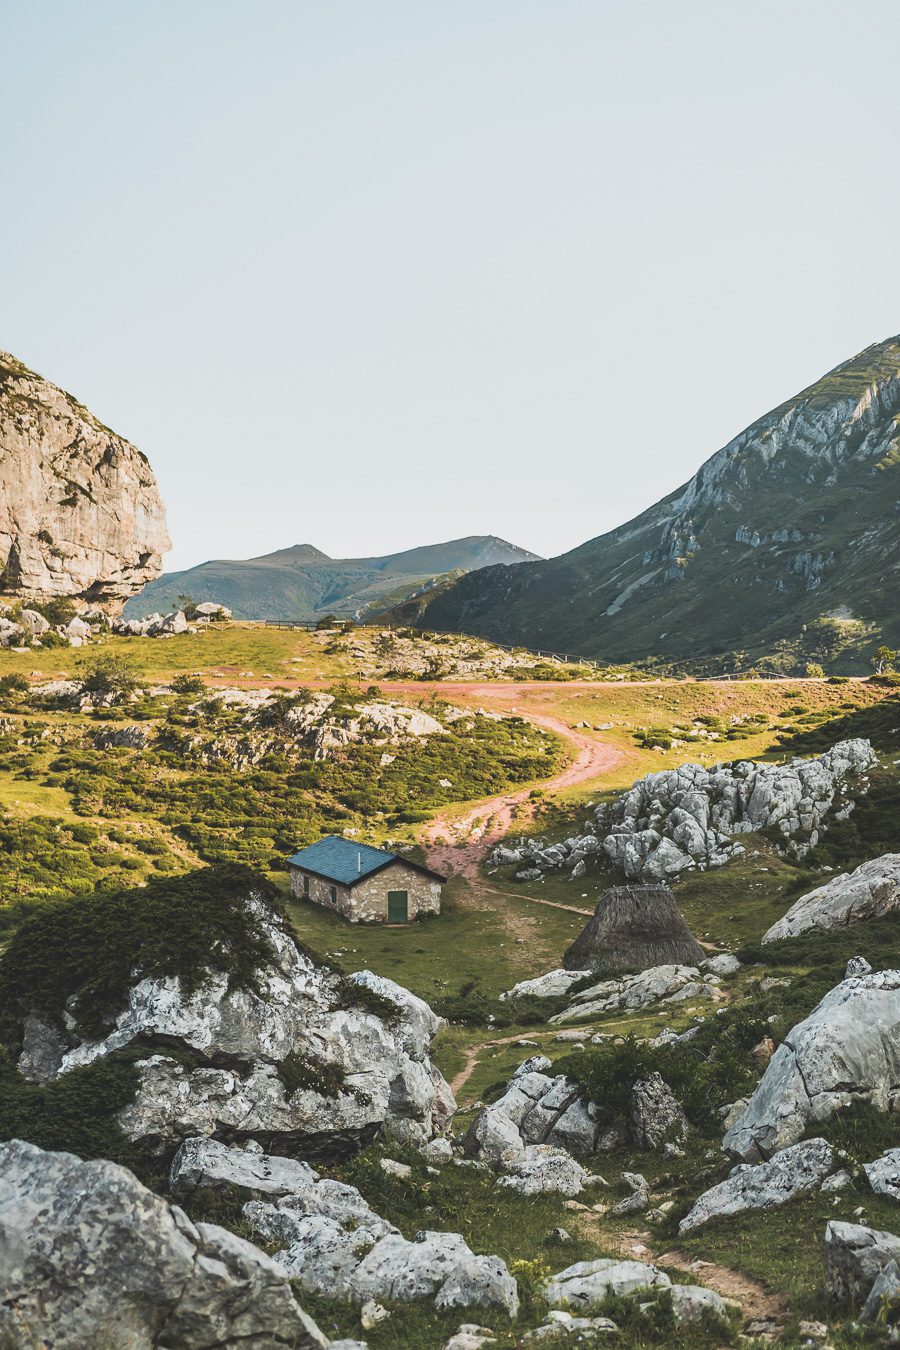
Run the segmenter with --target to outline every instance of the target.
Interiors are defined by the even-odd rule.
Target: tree
[[[825,671],[821,663],[811,662],[806,664],[805,671],[806,677],[813,679],[820,679],[825,677]]]
[[[112,655],[100,656],[82,668],[82,692],[91,695],[93,703],[107,702],[114,703],[123,701],[136,689],[137,681],[130,667],[120,658]]]
[[[897,651],[885,645],[877,647],[873,655],[872,661],[876,674],[881,674],[886,672],[892,670],[898,655]]]

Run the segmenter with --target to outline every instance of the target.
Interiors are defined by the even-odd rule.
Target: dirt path
[[[479,867],[492,847],[510,832],[514,819],[522,823],[529,815],[531,788],[522,788],[478,803],[460,815],[448,813],[438,815],[425,827],[420,836],[430,866],[439,871],[461,875],[473,882],[479,881]],[[575,756],[562,771],[539,785],[543,792],[552,793],[598,778],[617,764],[623,756],[622,751],[572,728],[560,718],[517,705],[517,711],[527,720],[560,736],[575,749]],[[472,686],[476,699],[480,690],[496,695],[496,686]],[[523,686],[517,686],[520,704]]]
[[[759,1320],[783,1321],[789,1312],[786,1296],[768,1290],[756,1280],[732,1268],[698,1258],[686,1252],[675,1249],[660,1249],[656,1237],[647,1231],[628,1230],[615,1233],[599,1226],[596,1215],[583,1211],[577,1214],[576,1225],[604,1246],[615,1245],[623,1258],[650,1262],[658,1266],[671,1267],[690,1272],[702,1283],[721,1295],[724,1299],[738,1303],[742,1310],[744,1323]]]
[[[494,1039],[469,1046],[465,1052],[465,1062],[463,1067],[453,1078],[449,1084],[455,1097],[466,1085],[480,1061],[480,1057],[484,1051],[495,1047],[511,1044],[522,1039],[522,1032],[515,1035],[503,1038]]]
[[[787,1300],[783,1295],[772,1293],[759,1283],[742,1273],[715,1263],[695,1258],[686,1253],[675,1250],[654,1255],[654,1260],[657,1264],[674,1266],[690,1270],[697,1275],[698,1279],[728,1300],[733,1300],[741,1305],[745,1321],[769,1319],[780,1321],[786,1317],[788,1309]]]

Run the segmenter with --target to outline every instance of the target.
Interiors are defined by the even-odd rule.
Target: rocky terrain
[[[115,1116],[118,1130],[130,1141],[161,1149],[190,1135],[228,1134],[231,1138],[267,1140],[314,1150],[369,1139],[379,1130],[401,1141],[423,1143],[446,1130],[455,1105],[448,1087],[430,1059],[430,1045],[441,1023],[425,1003],[390,981],[365,972],[346,980],[301,952],[272,905],[272,890],[243,871],[214,870],[133,894],[132,905],[158,907],[158,922],[175,922],[180,904],[221,906],[221,915],[209,916],[210,964],[179,975],[179,953],[161,955],[155,974],[144,971],[136,920],[134,929],[119,928],[111,959],[126,978],[95,1007],[96,991],[79,983],[96,959],[87,952],[56,973],[52,995],[35,979],[16,977],[11,968],[32,945],[43,942],[41,917],[19,933],[0,966],[0,988],[6,976],[6,1014],[19,1024],[18,1072],[27,1081],[45,1084],[138,1047],[142,1053],[132,1060],[135,1091]],[[255,959],[239,980],[229,963],[236,932],[245,934]],[[234,929],[222,928],[223,916],[230,913]],[[95,920],[102,925],[105,910],[100,902]]]
[[[480,640],[449,634],[430,634],[411,628],[352,628],[347,633],[334,628],[315,634],[314,640],[330,655],[342,655],[352,662],[353,668],[366,678],[401,680],[534,680],[563,681],[573,678],[601,678],[598,668],[590,663],[582,665],[564,660],[554,654],[520,649],[508,650]]]
[[[499,641],[549,647],[613,661],[658,660],[695,670],[747,667],[765,657],[777,668],[801,671],[808,660],[863,670],[880,640],[899,645],[900,627],[891,607],[892,577],[900,544],[894,482],[900,468],[897,417],[900,412],[900,339],[894,337],[869,347],[754,423],[703,464],[694,478],[632,521],[557,558],[512,568],[495,566],[464,577],[423,606],[418,622],[426,628],[462,631]]]
[[[708,768],[696,763],[647,775],[611,804],[598,806],[584,833],[548,845],[535,838],[496,848],[489,859],[493,866],[516,865],[518,879],[533,880],[548,872],[563,870],[577,880],[591,865],[608,860],[630,880],[649,882],[670,880],[687,871],[720,867],[744,851],[734,837],[765,830],[774,833],[784,854],[801,860],[828,828],[829,821],[845,819],[853,809],[855,798],[867,791],[867,773],[878,763],[870,742],[858,739],[839,743],[819,756],[778,765],[745,761]]]
[[[335,559],[309,544],[300,544],[248,560],[211,560],[193,568],[164,575],[147,586],[128,606],[128,617],[144,618],[157,609],[177,608],[181,594],[201,595],[232,610],[239,619],[274,619],[315,620],[328,615],[354,619],[415,594],[425,593],[446,575],[460,576],[474,569],[498,564],[511,565],[534,560],[537,556],[494,536],[476,536],[421,547],[382,557]]]
[[[1,592],[22,599],[69,597],[85,606],[100,605],[115,611],[161,573],[163,555],[170,547],[162,501],[146,456],[108,428],[74,398],[31,371],[13,357],[0,352],[0,551],[3,567]]]

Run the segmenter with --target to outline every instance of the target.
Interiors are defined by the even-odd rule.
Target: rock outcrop
[[[634,1083],[628,1111],[621,1119],[611,1119],[563,1074],[548,1075],[549,1061],[526,1060],[511,1078],[502,1097],[476,1114],[463,1141],[464,1150],[471,1156],[487,1161],[516,1175],[529,1175],[540,1156],[560,1149],[575,1157],[586,1157],[608,1151],[629,1142],[640,1148],[656,1149],[685,1138],[688,1127],[684,1113],[658,1072]],[[567,1190],[563,1185],[534,1186],[534,1190],[555,1189],[572,1195],[595,1178],[583,1172],[573,1174],[578,1189]],[[520,1190],[511,1180],[502,1183]]]
[[[846,979],[829,992],[808,1017],[792,1029],[772,1057],[764,1075],[743,1113],[725,1134],[722,1147],[733,1156],[749,1163],[764,1160],[800,1139],[809,1126],[824,1122],[836,1111],[862,1100],[883,1111],[896,1110],[900,1097],[900,971],[889,970]]]
[[[136,969],[124,1004],[109,1017],[110,1031],[100,1039],[86,1038],[72,1026],[65,1039],[34,1017],[20,1069],[33,1075],[36,1062],[45,1081],[129,1047],[146,1051],[136,1062],[138,1084],[134,1098],[118,1115],[126,1137],[160,1147],[197,1135],[303,1143],[307,1151],[333,1151],[363,1143],[379,1131],[402,1142],[420,1144],[445,1131],[455,1106],[449,1087],[430,1060],[430,1045],[442,1022],[424,1002],[392,981],[364,972],[346,978],[302,953],[263,892],[249,883],[240,896],[270,954],[256,972],[254,987],[235,986],[226,972],[212,967],[192,993],[185,993],[178,976],[143,976]],[[77,992],[69,1004],[77,1009]]]
[[[191,1350],[234,1344],[256,1350],[282,1345],[297,1350],[322,1350],[329,1341],[297,1303],[285,1269],[249,1242],[214,1224],[193,1224],[182,1210],[150,1192],[126,1169],[107,1161],[83,1161],[70,1153],[52,1153],[16,1140],[0,1145],[0,1336],[7,1345],[51,1345],[59,1350],[81,1350],[84,1346],[106,1344],[122,1347],[180,1347]]]
[[[275,1259],[311,1293],[342,1297],[361,1306],[371,1299],[410,1301],[429,1299],[438,1307],[495,1306],[512,1315],[518,1306],[516,1283],[499,1257],[476,1255],[457,1233],[421,1232],[413,1242],[405,1240],[394,1226],[374,1212],[356,1187],[319,1176],[307,1163],[264,1153],[256,1148],[232,1148],[213,1140],[197,1138],[185,1141],[174,1158],[170,1175],[173,1192],[180,1197],[205,1189],[237,1191],[253,1197],[244,1206],[244,1218],[263,1241],[279,1246]]]
[[[766,1210],[782,1206],[797,1197],[817,1188],[837,1167],[834,1150],[825,1139],[813,1138],[783,1149],[769,1161],[753,1166],[741,1164],[735,1167],[727,1179],[702,1194],[679,1226],[679,1234],[688,1233],[713,1219],[741,1213],[750,1210]]]
[[[517,848],[497,850],[491,857],[495,864],[518,862],[518,878],[561,870],[580,876],[602,852],[633,881],[651,883],[672,880],[685,872],[720,866],[743,850],[733,837],[766,829],[776,830],[783,853],[800,860],[818,841],[830,818],[840,819],[853,808],[854,798],[867,790],[866,773],[878,762],[868,740],[856,739],[841,742],[819,756],[778,765],[744,761],[708,768],[696,763],[649,774],[611,804],[598,807],[588,831],[548,846],[525,840]]]
[[[855,871],[830,878],[828,882],[798,899],[783,917],[766,932],[762,939],[763,944],[785,940],[811,930],[827,930],[846,926],[894,912],[900,907],[900,854],[886,854],[861,864]]]
[[[0,562],[3,568],[2,592],[19,598],[63,596],[116,609],[162,573],[162,556],[170,547],[162,501],[149,462],[139,450],[103,425],[73,397],[33,373],[13,357],[0,352]]]
[[[719,976],[703,973],[695,966],[665,965],[651,968],[638,974],[604,981],[580,990],[572,996],[567,1008],[550,1018],[551,1023],[558,1024],[600,1015],[612,1011],[632,1011],[657,1003],[681,1003],[696,999],[710,999],[717,1002],[722,996],[719,989],[721,981]]]

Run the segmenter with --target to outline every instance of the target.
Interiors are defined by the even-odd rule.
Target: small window
[[[308,898],[310,893],[310,879],[308,875],[304,875],[303,880],[303,894],[305,898]]]
[[[332,904],[336,905],[337,901],[337,889],[335,885],[330,885],[330,899]]]

